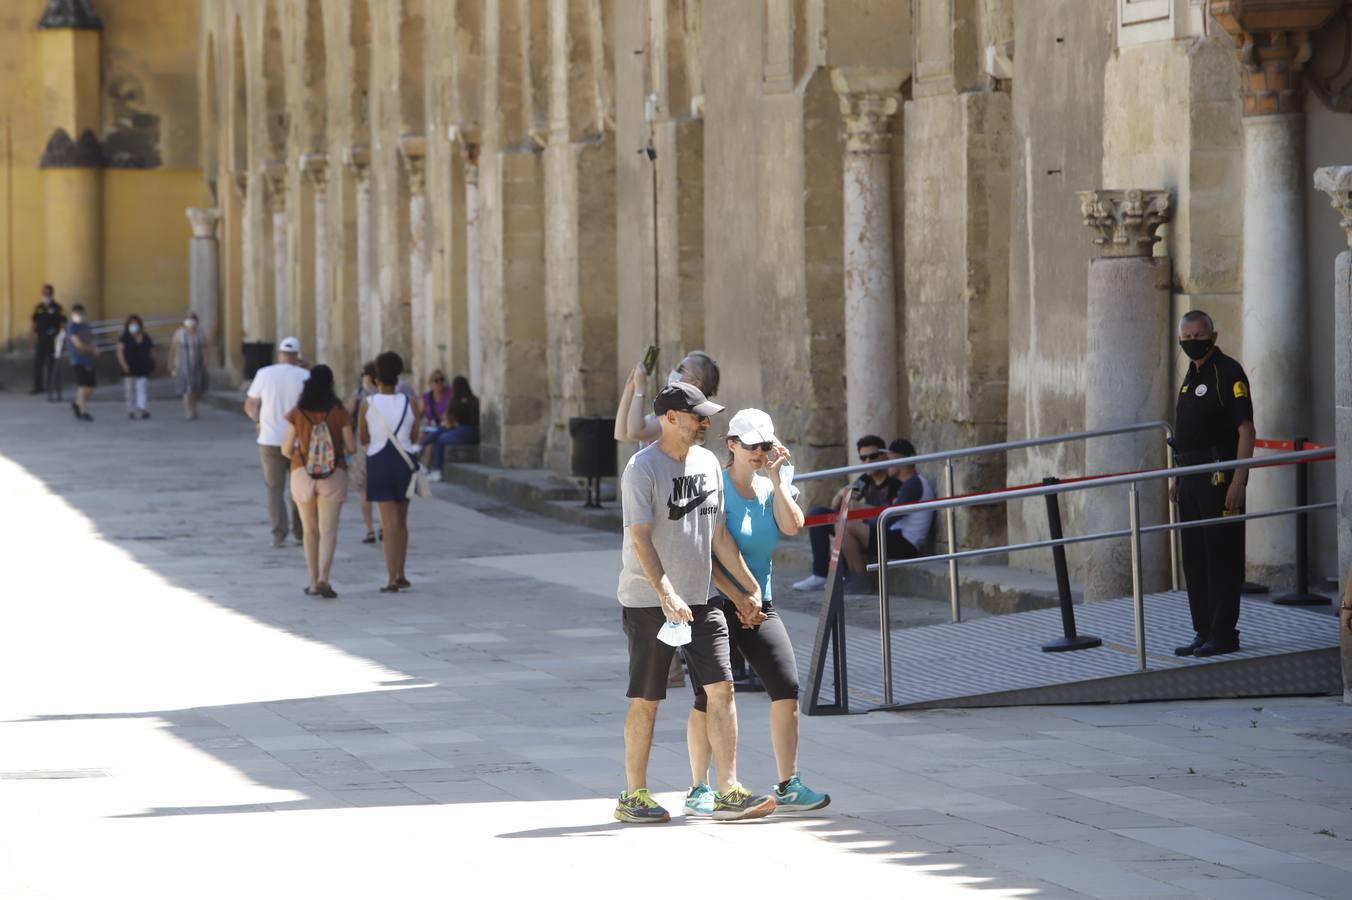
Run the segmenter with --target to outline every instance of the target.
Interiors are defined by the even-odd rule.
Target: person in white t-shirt
[[[278,363],[258,369],[249,387],[244,407],[246,413],[257,425],[259,452],[267,494],[269,514],[275,548],[284,546],[288,531],[287,501],[290,461],[280,450],[287,428],[287,416],[296,405],[310,372],[300,365],[300,341],[294,337],[285,337],[278,346]],[[291,504],[291,530],[298,545],[304,539],[299,511]]]

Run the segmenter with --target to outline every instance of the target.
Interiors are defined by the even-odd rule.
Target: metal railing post
[[[879,515],[877,522],[878,573],[881,656],[883,699],[885,705],[891,706],[893,699],[892,664],[890,633],[890,609],[887,535],[887,515]]]
[[[1147,668],[1145,638],[1145,625],[1141,554],[1141,534],[1138,487],[1136,482],[1132,482],[1129,487],[1128,504],[1132,576],[1132,590],[1137,658],[1139,669],[1144,672]]]
[[[1168,533],[1170,560],[1171,590],[1178,591],[1181,585],[1180,576],[1181,549],[1179,531],[1171,529]],[[1166,502],[1169,525],[1178,525],[1177,503],[1168,497],[1168,489],[1166,480]],[[1167,468],[1174,468],[1175,464],[1171,446],[1172,430],[1166,427],[1165,434],[1165,455]]]
[[[956,559],[949,559],[948,564],[949,588],[951,611],[951,621],[957,623],[961,621],[958,578],[958,563]],[[945,518],[947,537],[950,553],[956,552],[956,511],[951,507],[945,510]],[[956,495],[953,463],[951,459],[945,461],[945,491],[948,498]]]

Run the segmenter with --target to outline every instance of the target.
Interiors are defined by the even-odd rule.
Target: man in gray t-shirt
[[[736,714],[729,657],[728,624],[719,606],[708,604],[712,555],[742,584],[756,584],[723,520],[722,474],[714,455],[701,447],[712,416],[724,410],[691,384],[675,383],[661,389],[653,402],[663,437],[631,458],[621,479],[625,541],[617,595],[622,607],[622,622],[629,646],[629,707],[625,724],[627,790],[622,793],[614,817],[622,822],[669,822],[670,814],[652,799],[646,787],[646,774],[658,704],[666,695],[668,669],[675,649],[657,638],[668,622],[690,623],[692,640],[681,649],[693,676],[708,696],[707,731],[718,769],[719,785],[712,817],[720,819],[756,818],[774,810],[773,798],[753,795],[736,781]],[[758,590],[737,607],[738,618],[748,627],[764,621]]]

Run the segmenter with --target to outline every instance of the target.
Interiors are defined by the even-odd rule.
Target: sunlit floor
[[[127,422],[113,403],[95,404],[95,424],[76,423],[64,407],[0,394],[0,487],[4,582],[0,594],[0,898],[422,897],[597,894],[684,896],[697,892],[818,896],[825,890],[883,897],[1066,896],[1346,897],[1352,863],[1352,715],[1332,699],[892,714],[803,719],[803,777],[834,796],[822,816],[732,825],[674,819],[670,826],[620,827],[610,816],[621,782],[625,651],[613,595],[618,539],[494,509],[459,491],[414,506],[409,592],[384,596],[380,547],[365,546],[355,498],[345,510],[333,602],[307,598],[300,548],[271,549],[253,433],[238,415],[213,410],[187,424],[167,402],[149,422]],[[675,688],[659,719],[650,783],[673,812],[689,779],[684,737],[687,691]],[[764,790],[774,778],[764,695],[739,695],[742,780]]]

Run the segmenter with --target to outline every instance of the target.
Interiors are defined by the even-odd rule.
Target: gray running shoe
[[[769,795],[756,796],[740,784],[734,784],[728,792],[716,796],[712,816],[715,820],[728,821],[759,818],[767,816],[774,812],[776,805],[775,800]]]

